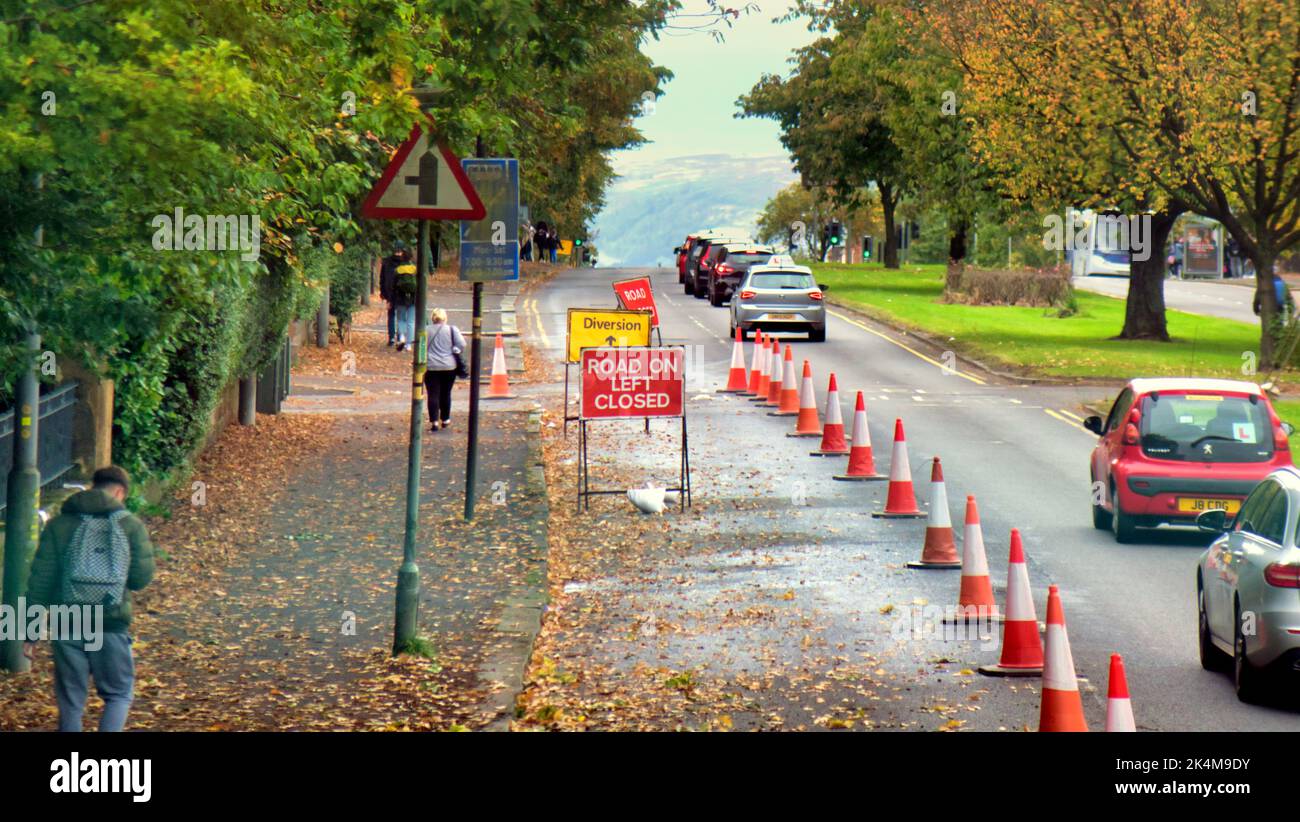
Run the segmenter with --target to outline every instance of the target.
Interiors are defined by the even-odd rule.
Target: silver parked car
[[[815,282],[810,268],[795,264],[792,258],[782,255],[770,257],[766,264],[751,266],[732,295],[730,304],[731,336],[739,329],[744,340],[750,332],[760,328],[764,331],[807,331],[810,341],[824,341],[826,337],[826,313],[823,298],[826,287]]]
[[[1206,511],[1196,519],[1202,530],[1220,534],[1200,558],[1197,571],[1199,642],[1202,665],[1209,670],[1232,669],[1238,697],[1245,702],[1258,699],[1271,676],[1292,675],[1300,671],[1300,547],[1296,547],[1300,529],[1300,470],[1288,466],[1272,472],[1253,489],[1231,522],[1224,510]]]

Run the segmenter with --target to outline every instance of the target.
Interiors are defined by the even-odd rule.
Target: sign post
[[[627,419],[658,417],[681,419],[681,445],[678,486],[665,490],[678,492],[680,509],[691,503],[688,439],[685,409],[685,349],[681,347],[609,347],[583,348],[580,357],[580,432],[577,498],[579,510],[589,509],[589,498],[594,495],[623,494],[623,490],[591,489],[588,455],[587,423],[594,420]]]
[[[485,203],[485,213],[474,221],[461,221],[460,280],[473,283],[470,392],[468,417],[466,479],[464,520],[472,520],[476,503],[478,451],[478,438],[482,337],[482,297],[484,281],[518,280],[519,276],[519,185],[518,160],[511,158],[484,159],[482,141],[479,137],[475,159],[462,160],[463,171]]]
[[[410,431],[403,561],[399,569],[395,600],[394,654],[404,651],[417,636],[420,581],[416,555],[422,450],[422,408],[424,396],[424,376],[427,359],[427,329],[430,220],[457,219],[474,219],[484,214],[483,204],[463,173],[459,162],[446,145],[430,139],[433,123],[426,115],[425,123],[414,126],[408,138],[399,148],[363,204],[362,216],[375,219],[414,219],[419,221],[415,342],[413,354]]]

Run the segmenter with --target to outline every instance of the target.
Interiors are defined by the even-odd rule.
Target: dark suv
[[[720,252],[726,244],[752,242],[742,237],[714,237],[712,238],[699,238],[692,247],[691,256],[687,262],[684,284],[684,292],[702,299],[706,297],[711,270],[716,263]]]
[[[707,295],[711,305],[721,307],[739,285],[750,266],[765,264],[776,253],[772,247],[745,243],[730,243],[718,248],[716,261],[709,270]]]

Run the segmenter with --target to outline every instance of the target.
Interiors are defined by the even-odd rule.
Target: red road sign
[[[633,279],[614,282],[612,286],[620,303],[624,308],[632,310],[651,310],[652,328],[657,328],[659,324],[659,319],[649,277],[641,277]]]
[[[407,139],[398,149],[362,206],[362,216],[375,219],[480,220],[486,216],[486,210],[478,194],[464,172],[459,158],[442,142],[430,147],[427,137],[432,128],[432,120],[428,118],[426,129],[416,124]]]
[[[652,347],[603,347],[583,349],[580,357],[581,379],[581,419],[635,418],[650,417],[682,417],[684,412],[684,349]]]

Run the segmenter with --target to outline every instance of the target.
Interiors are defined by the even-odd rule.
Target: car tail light
[[[823,294],[819,291],[814,291],[809,294],[810,299],[820,301],[823,299]]]
[[[749,290],[745,290],[740,292],[740,298],[743,300],[751,299],[756,296],[756,292]]]
[[[1129,421],[1124,428],[1123,443],[1126,445],[1137,445],[1139,442],[1139,433],[1137,425]]]
[[[729,265],[724,263],[717,266],[716,271],[719,275],[729,275],[735,273],[735,269]]]
[[[1275,450],[1281,451],[1285,451],[1289,450],[1289,443],[1287,434],[1280,424],[1274,423],[1274,444]]]
[[[1264,580],[1272,586],[1284,588],[1300,588],[1300,564],[1271,563],[1264,568]]]

